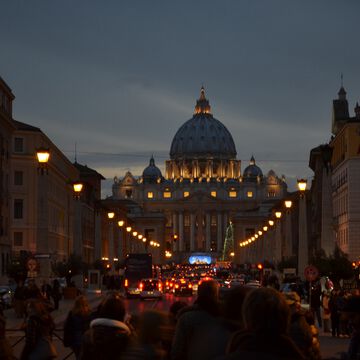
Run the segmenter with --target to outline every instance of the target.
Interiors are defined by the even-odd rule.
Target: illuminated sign
[[[189,263],[192,264],[211,264],[211,256],[207,255],[193,255],[189,257]]]

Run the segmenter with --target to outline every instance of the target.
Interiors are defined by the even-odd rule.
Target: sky
[[[252,155],[265,174],[272,168],[279,176],[285,175],[291,191],[298,177],[312,179],[313,172],[308,167],[310,149],[329,141],[331,134],[331,106],[341,85],[341,74],[352,114],[356,101],[360,101],[360,56],[358,18],[360,4],[358,0],[339,1],[335,0],[183,0],[179,1],[159,0],[112,0],[12,1],[0,0],[0,76],[8,83],[16,97],[14,104],[14,118],[40,128],[68,158],[74,162],[76,145],[78,162],[92,167],[105,177],[103,196],[110,195],[113,176],[122,177],[128,169],[135,175],[141,175],[153,153],[157,165],[163,172],[173,137],[180,126],[191,117],[202,85],[211,104],[214,117],[221,121],[232,134],[243,171]]]

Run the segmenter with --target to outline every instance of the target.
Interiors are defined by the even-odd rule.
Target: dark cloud
[[[201,83],[205,85],[215,117],[222,121],[233,135],[239,158],[246,164],[252,153],[265,172],[272,169],[291,178],[302,176],[312,177],[307,165],[310,149],[329,140],[331,121],[331,102],[340,87],[340,73],[344,72],[344,84],[348,92],[350,108],[360,99],[360,87],[357,81],[360,76],[357,19],[360,8],[359,1],[351,0],[344,3],[333,0],[304,1],[272,0],[183,1],[175,3],[163,0],[122,2],[113,0],[101,1],[84,0],[55,2],[15,0],[1,3],[0,24],[0,37],[2,49],[0,60],[0,74],[11,86],[16,96],[14,111],[17,119],[40,127],[60,149],[71,155],[76,141],[79,151],[79,160],[106,173],[106,177],[120,176],[125,169],[134,169],[133,173],[140,174],[152,153],[158,154],[157,163],[162,170],[175,132],[191,116]]]

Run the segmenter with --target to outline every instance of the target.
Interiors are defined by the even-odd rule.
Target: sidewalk
[[[74,303],[74,299],[65,299],[67,300],[61,299],[59,305],[59,309],[51,312],[51,316],[52,316],[57,327],[64,322],[66,318],[68,313],[71,309]],[[6,330],[13,329],[20,329],[24,321],[24,319],[16,317],[15,312],[13,308],[3,311],[6,318]],[[87,298],[91,308],[95,308],[100,302],[104,294],[86,293],[84,294]]]

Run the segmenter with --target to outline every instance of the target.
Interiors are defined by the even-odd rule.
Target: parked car
[[[140,300],[149,299],[157,299],[161,300],[163,294],[162,289],[162,285],[161,281],[157,279],[150,278],[148,279],[142,279],[140,282],[139,287],[140,293],[139,291]]]
[[[1,285],[0,288],[0,304],[4,309],[9,308],[12,306],[13,295],[13,291],[10,286],[6,285]]]

